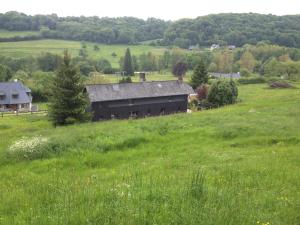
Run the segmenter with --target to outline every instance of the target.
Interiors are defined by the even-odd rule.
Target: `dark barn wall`
[[[125,119],[131,117],[129,116],[140,117],[153,116],[166,114],[170,114],[180,112],[187,112],[187,95],[179,95],[181,96],[176,96],[160,97],[152,98],[134,99],[113,101],[99,102],[93,102],[91,106],[93,113],[93,121],[112,119],[111,118]]]

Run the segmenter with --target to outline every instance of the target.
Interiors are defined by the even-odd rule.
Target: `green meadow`
[[[299,83],[295,89],[276,90],[267,88],[265,84],[239,86],[239,100],[237,104],[212,110],[134,120],[112,121],[82,124],[56,128],[52,127],[45,116],[32,115],[0,117],[0,224],[64,224],[127,224],[228,225],[300,225],[300,94]]]
[[[48,52],[62,55],[64,50],[68,49],[70,53],[73,57],[78,55],[81,48],[81,42],[76,41],[56,40],[45,39],[45,40],[24,41],[16,42],[0,42],[0,55],[15,57],[37,56],[44,52]],[[118,67],[120,57],[124,56],[126,48],[129,46],[127,45],[117,45],[95,44],[99,46],[99,51],[95,51],[94,48],[95,43],[86,42],[88,56],[93,59],[98,59],[103,58],[108,59],[111,63],[113,67]],[[162,47],[154,47],[147,45],[134,45],[130,46],[131,54],[137,56],[143,53],[151,52],[156,55],[162,55],[166,48]],[[116,57],[112,56],[112,53],[116,53]],[[0,32],[0,36],[4,33]]]

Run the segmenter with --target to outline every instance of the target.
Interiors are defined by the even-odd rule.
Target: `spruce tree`
[[[62,64],[57,73],[53,79],[51,90],[50,101],[49,115],[52,122],[54,126],[70,124],[84,121],[88,119],[88,115],[85,110],[87,106],[87,100],[86,96],[83,91],[84,89],[84,85],[81,78],[79,73],[76,70],[70,63],[70,57],[67,51],[65,51],[63,60]]]
[[[131,49],[127,48],[124,59],[123,68],[123,72],[124,70],[127,76],[132,76],[134,73],[133,65],[132,61],[131,52],[130,54],[130,50]]]
[[[204,84],[208,82],[208,75],[207,70],[203,62],[204,61],[200,61],[196,67],[194,69],[193,74],[191,78],[191,84],[194,89],[201,85],[202,84]]]

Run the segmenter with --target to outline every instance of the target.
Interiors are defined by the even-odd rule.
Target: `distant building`
[[[86,89],[90,102],[90,109],[92,112],[94,121],[111,119],[115,118],[124,119],[132,117],[142,117],[168,114],[180,112],[187,112],[188,96],[194,92],[191,86],[181,81],[176,80],[174,81],[161,81],[143,82],[133,83],[111,84],[87,85]]]
[[[32,102],[31,91],[28,87],[24,86],[21,82],[15,81],[13,82],[0,82],[0,111],[30,111],[32,106]]]
[[[199,44],[195,45],[190,45],[188,49],[191,51],[196,51],[200,49]]]
[[[213,50],[221,48],[220,47],[220,45],[218,44],[212,44],[210,48],[210,50]]]
[[[238,73],[210,73],[210,76],[216,78],[230,78],[237,79],[241,78],[239,71]]]
[[[229,50],[233,50],[237,47],[234,45],[229,45],[228,48]]]
[[[134,72],[135,75],[139,75],[139,81],[141,82],[145,82],[146,80],[146,74],[150,72],[139,71],[141,72]]]

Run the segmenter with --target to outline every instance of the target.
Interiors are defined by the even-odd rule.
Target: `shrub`
[[[209,88],[208,85],[203,84],[199,86],[198,87],[196,90],[197,96],[200,101],[206,99],[207,97]]]
[[[277,81],[275,82],[269,83],[270,88],[291,88],[294,87],[290,84],[284,81]]]
[[[131,77],[127,76],[128,77],[124,77],[118,82],[121,83],[131,83],[132,82]]]
[[[238,90],[235,83],[231,80],[220,79],[215,82],[211,86],[207,96],[208,102],[214,105],[220,106],[228,104],[232,104],[236,102],[238,93]]]
[[[266,82],[265,78],[264,78],[260,76],[254,76],[256,77],[242,78],[238,79],[238,83],[243,84],[255,84],[264,83]]]
[[[243,67],[240,71],[241,76],[244,77],[248,77],[252,74],[251,73],[248,69],[244,68]]]

